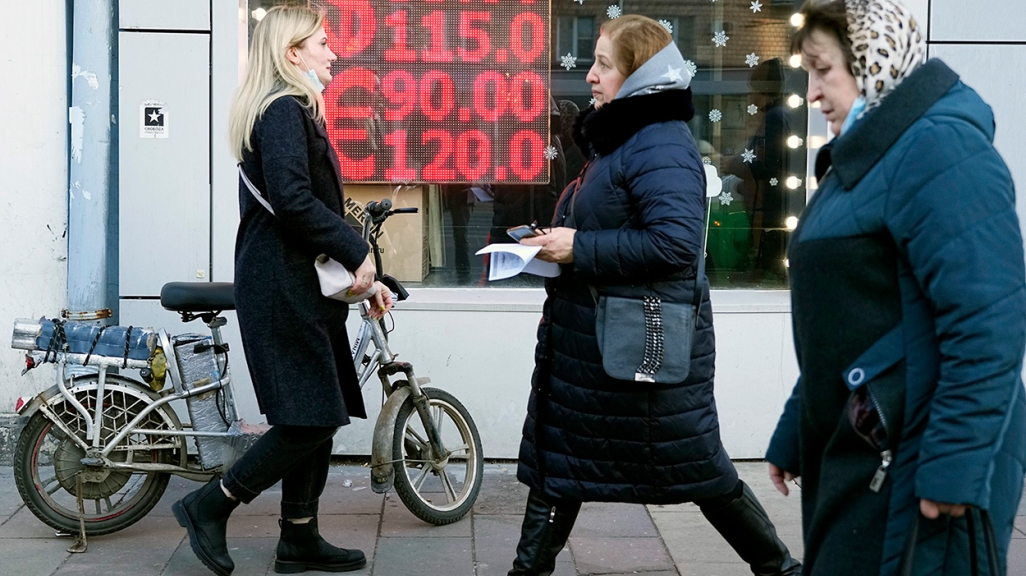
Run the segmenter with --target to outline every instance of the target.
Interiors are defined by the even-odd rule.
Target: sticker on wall
[[[140,106],[140,138],[169,138],[169,126],[167,110],[164,103],[156,100],[146,100]]]

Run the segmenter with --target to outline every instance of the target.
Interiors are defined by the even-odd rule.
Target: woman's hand
[[[375,294],[369,299],[369,315],[375,319],[380,319],[393,308],[393,300],[391,291],[382,282],[375,282],[374,285],[376,288]]]
[[[768,463],[769,471],[769,476],[776,489],[785,496],[789,496],[789,491],[787,483],[797,478],[797,476],[787,471],[772,463]]]
[[[543,261],[563,264],[573,262],[573,243],[576,230],[571,228],[559,227],[545,230],[543,234],[523,239],[520,243],[527,246],[542,246],[541,250],[536,257]]]
[[[376,272],[376,268],[372,258],[371,254],[368,254],[364,261],[354,273],[355,280],[349,291],[353,294],[361,294],[367,291],[375,281]]]
[[[932,520],[937,518],[942,514],[949,515],[956,518],[964,515],[966,508],[964,505],[960,505],[936,502],[924,498],[920,500],[920,510],[924,517]]]

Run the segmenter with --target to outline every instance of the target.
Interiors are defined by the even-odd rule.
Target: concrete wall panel
[[[967,42],[1026,41],[1026,7],[1020,0],[930,0],[930,38],[931,42],[944,41]]]
[[[210,7],[210,0],[175,0],[175,2],[160,2],[153,0],[120,0],[119,7],[120,29],[176,30],[192,30],[209,31],[211,26]],[[219,3],[226,4],[224,0]]]

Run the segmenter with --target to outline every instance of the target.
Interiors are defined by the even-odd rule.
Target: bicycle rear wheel
[[[84,524],[88,535],[108,534],[128,527],[144,517],[159,501],[169,481],[169,473],[87,466],[81,462],[86,453],[79,443],[40,411],[32,415],[19,437],[14,458],[14,475],[18,491],[27,506],[38,519],[58,530],[76,533],[79,529],[79,490],[85,507]],[[100,433],[102,447],[153,400],[150,394],[108,375],[103,400],[103,414]],[[181,440],[137,433],[128,435],[110,454],[110,459],[118,463],[171,464],[181,460]],[[57,398],[50,406],[51,412],[79,439],[84,441],[86,428],[82,415],[63,398]],[[70,391],[93,417],[96,409],[97,376],[89,376],[80,379]],[[173,430],[180,427],[162,407],[150,413],[139,427],[144,429]]]
[[[430,417],[440,433],[446,454],[435,454],[428,440],[428,435],[411,398],[407,399],[400,408],[394,430],[393,459],[397,468],[394,483],[397,494],[410,511],[419,518],[431,524],[444,525],[458,521],[471,510],[479,493],[483,478],[483,457],[479,433],[468,411],[454,396],[440,389],[424,388],[423,392],[428,396]]]

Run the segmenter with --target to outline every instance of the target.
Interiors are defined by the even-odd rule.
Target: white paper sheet
[[[502,243],[498,244],[491,244],[476,252],[476,255],[490,254],[488,279],[491,281],[509,278],[523,272],[545,277],[557,277],[561,272],[558,264],[536,260],[535,256],[541,250],[541,246],[528,246],[511,243]]]

